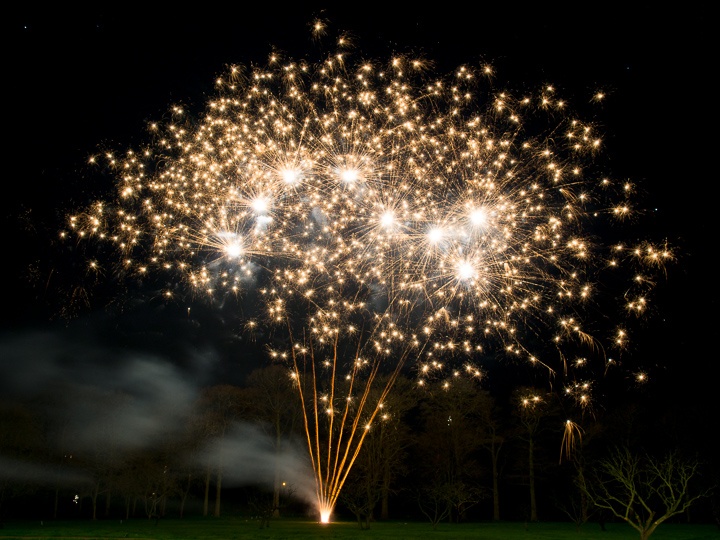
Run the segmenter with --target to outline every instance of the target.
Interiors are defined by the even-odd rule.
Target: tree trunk
[[[491,453],[492,475],[493,506],[493,521],[499,521],[500,519],[499,481],[498,462],[499,447],[496,446],[495,438],[493,434],[493,439],[491,443]]]
[[[274,474],[273,492],[272,505],[272,517],[278,518],[280,514],[280,492],[281,486],[279,469],[276,464],[276,468]]]
[[[181,496],[179,512],[179,517],[182,519],[184,515],[184,508],[189,494],[190,488],[192,481],[192,475],[190,472],[188,475],[187,485],[183,487],[181,492]]]
[[[280,417],[278,412],[275,419],[275,432],[276,436],[275,447],[275,452],[276,458],[274,466],[273,500],[272,505],[273,505],[272,516],[276,518],[280,516],[280,501],[281,483],[279,463],[279,456],[281,448],[281,437],[282,433],[280,423]]]
[[[100,488],[98,480],[93,488],[91,495],[92,509],[92,521],[97,520],[97,501],[99,493]]]
[[[203,517],[207,517],[209,509],[209,499],[210,477],[210,468],[208,467],[206,471],[205,482],[204,496],[203,509]]]
[[[216,493],[214,513],[214,517],[220,517],[221,511],[221,497],[222,477],[222,473],[219,469],[217,474],[216,489]]]
[[[590,515],[589,512],[590,502],[588,499],[585,486],[586,481],[585,476],[584,466],[582,462],[578,462],[576,466],[578,473],[578,483],[581,487],[580,492],[580,501],[581,519],[581,523],[586,523],[589,519]]]
[[[381,488],[381,504],[380,517],[383,521],[389,519],[389,498],[390,470],[386,467],[383,473],[383,482]]]
[[[529,469],[529,479],[530,501],[530,521],[534,522],[538,521],[537,510],[535,487],[534,460],[534,442],[532,438],[529,441],[529,452],[528,456],[529,462],[528,461]]]
[[[108,517],[110,513],[111,499],[111,493],[109,489],[106,493],[105,501],[104,516],[104,517]]]

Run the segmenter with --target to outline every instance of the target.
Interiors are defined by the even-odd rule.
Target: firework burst
[[[337,52],[317,62],[272,58],[266,66],[246,69],[234,66],[216,81],[217,92],[196,118],[187,118],[180,107],[173,108],[171,121],[152,128],[147,149],[105,155],[116,179],[116,196],[72,216],[63,236],[109,244],[118,256],[92,260],[93,265],[117,266],[122,275],[173,283],[163,291],[168,300],[183,295],[259,299],[260,314],[247,325],[276,331],[271,357],[287,362],[304,407],[307,441],[316,477],[319,510],[328,517],[366,434],[401,368],[414,369],[419,385],[464,374],[482,376],[484,358],[505,356],[530,363],[561,379],[568,396],[583,408],[590,403],[594,373],[603,373],[628,340],[625,319],[645,313],[654,276],[672,256],[666,245],[626,243],[617,224],[631,225],[633,186],[601,174],[602,137],[593,125],[576,117],[551,86],[522,96],[494,89],[488,66],[462,66],[446,76],[433,75],[424,61],[398,56],[387,62],[357,62],[342,40]],[[611,331],[597,323],[593,315],[599,305],[615,324]],[[377,380],[384,381],[380,393],[369,391]],[[614,288],[603,294],[608,279]]]

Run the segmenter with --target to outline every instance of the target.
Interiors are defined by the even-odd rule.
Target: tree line
[[[666,519],[717,520],[717,496],[710,490],[717,484],[718,472],[697,449],[658,435],[658,426],[671,421],[662,410],[648,411],[629,401],[602,411],[589,411],[570,421],[559,396],[540,387],[522,386],[498,397],[473,379],[457,379],[449,388],[420,386],[402,375],[395,383],[376,422],[370,426],[363,447],[343,487],[336,512],[356,519],[360,527],[369,527],[374,520],[425,519],[434,525],[442,521],[487,520],[572,520],[580,527],[590,521],[625,520],[647,536]],[[270,365],[251,372],[242,386],[223,384],[203,388],[178,425],[159,427],[151,445],[126,445],[117,431],[96,429],[90,444],[59,437],[65,427],[46,412],[54,396],[44,396],[44,402],[0,401],[0,517],[62,518],[83,516],[91,519],[184,517],[188,514],[210,516],[243,513],[266,521],[279,515],[314,511],[298,468],[306,442],[297,390],[283,365]],[[132,404],[132,395],[105,395],[91,406],[111,410]],[[253,469],[252,474],[237,474],[242,469]],[[282,460],[299,460],[283,466]]]

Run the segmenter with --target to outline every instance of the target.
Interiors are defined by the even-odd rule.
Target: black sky
[[[667,283],[659,287],[658,311],[644,337],[648,365],[656,366],[665,391],[691,396],[699,408],[716,407],[713,400],[702,397],[715,387],[717,356],[715,329],[718,309],[715,270],[717,172],[715,164],[712,28],[709,9],[685,3],[666,10],[653,3],[620,8],[597,3],[582,8],[545,5],[529,8],[514,4],[491,6],[445,1],[424,9],[419,2],[402,9],[389,4],[348,3],[346,7],[323,9],[303,1],[289,7],[268,3],[245,10],[206,3],[187,9],[177,5],[166,10],[126,4],[44,9],[31,5],[19,9],[2,23],[7,42],[3,69],[6,93],[3,272],[7,295],[2,314],[3,328],[16,339],[29,322],[41,327],[55,315],[49,301],[55,281],[43,242],[61,222],[65,211],[102,186],[91,185],[86,160],[102,144],[125,149],[143,141],[147,121],[160,119],[173,103],[201,105],[228,64],[263,64],[274,49],[299,57],[319,46],[311,39],[310,25],[317,16],[328,22],[328,43],[337,32],[350,32],[363,56],[384,58],[396,52],[414,52],[436,61],[438,72],[445,73],[462,64],[486,61],[494,65],[500,79],[515,85],[555,84],[563,93],[585,100],[599,88],[609,92],[607,103],[607,146],[615,173],[639,183],[647,194],[650,230],[678,247],[679,262],[670,270]],[[218,374],[232,372],[232,366],[220,367]]]

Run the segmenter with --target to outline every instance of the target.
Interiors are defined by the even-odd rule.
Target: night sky
[[[715,395],[718,371],[716,324],[718,309],[716,280],[717,202],[714,72],[709,11],[686,4],[669,11],[649,2],[646,8],[616,8],[599,3],[586,8],[567,9],[476,6],[469,12],[464,3],[440,2],[429,8],[387,9],[387,4],[353,4],[345,9],[312,9],[306,1],[287,8],[275,4],[243,10],[203,4],[188,11],[179,6],[165,11],[121,5],[82,9],[21,8],[2,22],[6,41],[3,75],[5,90],[4,160],[3,267],[5,290],[0,337],[0,392],[22,393],[58,377],[112,377],[125,372],[121,345],[143,351],[163,397],[188,390],[188,380],[197,385],[221,381],[238,382],[248,365],[215,353],[253,348],[223,326],[220,314],[207,314],[218,322],[175,334],[159,325],[160,311],[132,311],[132,321],[111,318],[94,298],[72,323],[60,316],[59,289],[67,285],[73,267],[57,251],[57,234],[67,212],[108,188],[87,165],[87,158],[104,145],[120,149],[142,144],[147,122],[162,119],[169,107],[177,103],[199,108],[212,93],[214,80],[230,63],[263,64],[274,49],[301,56],[320,47],[311,37],[310,26],[317,16],[328,21],[328,44],[337,32],[350,32],[363,56],[385,58],[396,52],[414,52],[436,61],[437,72],[445,74],[461,64],[490,62],[496,69],[498,79],[520,88],[551,84],[582,104],[599,88],[608,92],[604,127],[606,148],[614,175],[637,182],[645,195],[644,232],[675,247],[678,261],[669,268],[667,283],[659,283],[654,314],[640,335],[637,348],[653,377],[652,400],[676,400],[692,424],[702,425],[720,413]],[[168,313],[165,324],[182,328],[182,308]],[[181,365],[177,368],[166,360],[172,357]]]

